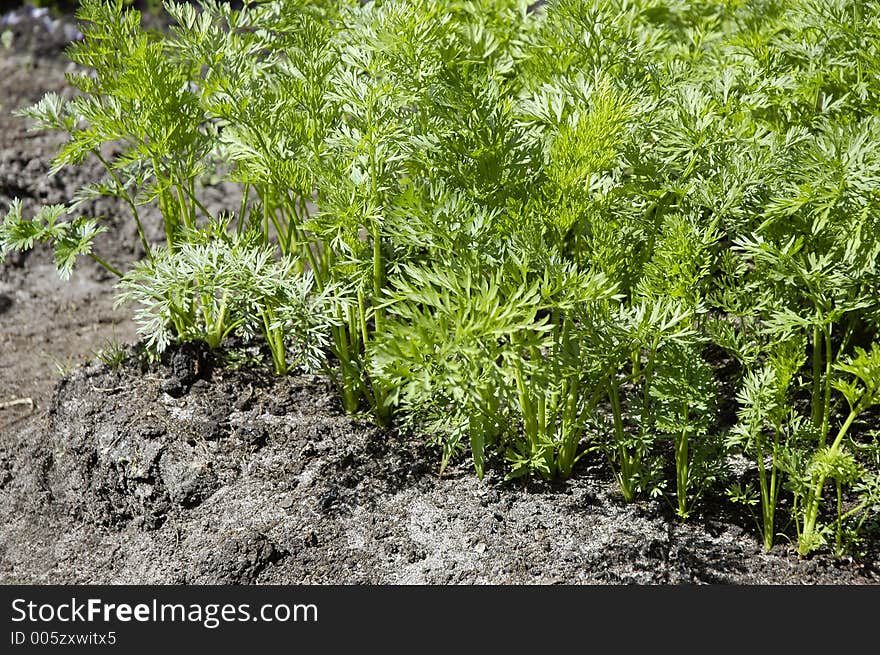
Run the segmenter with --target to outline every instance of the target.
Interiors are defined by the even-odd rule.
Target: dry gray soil
[[[824,553],[802,559],[786,544],[764,553],[750,517],[731,514],[709,499],[702,514],[685,523],[676,520],[662,500],[623,503],[601,459],[583,461],[570,481],[559,484],[504,482],[501,467],[479,482],[465,461],[454,463],[441,478],[437,472],[438,453],[417,436],[403,435],[345,415],[325,379],[299,376],[277,379],[247,365],[228,366],[194,347],[179,349],[155,366],[145,363],[131,345],[126,362],[114,370],[95,356],[112,343],[135,344],[138,336],[124,309],[113,309],[113,280],[96,266],[82,265],[69,283],[58,280],[48,252],[39,250],[0,263],[0,582],[32,584],[134,583],[323,584],[615,584],[860,585],[880,582],[877,556],[836,560]],[[73,33],[69,23],[34,19],[20,12],[0,29],[13,31],[12,47],[0,51],[0,204],[19,196],[27,208],[66,200],[78,184],[99,174],[95,168],[44,176],[58,137],[26,133],[26,122],[9,114],[51,90],[67,93],[62,45]],[[121,266],[138,256],[133,230],[119,208],[108,202],[94,210],[120,222],[102,241],[100,254]],[[215,189],[211,201],[223,205],[225,190]]]

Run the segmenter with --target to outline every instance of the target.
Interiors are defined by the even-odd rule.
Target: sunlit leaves
[[[48,244],[53,247],[56,267],[62,279],[69,279],[79,256],[91,254],[95,237],[107,229],[99,226],[97,220],[81,216],[77,216],[68,220],[60,220],[71,211],[64,205],[50,205],[42,207],[31,219],[24,218],[20,201],[14,200],[2,224],[0,222],[0,262],[4,259],[9,252],[30,250],[37,243]]]

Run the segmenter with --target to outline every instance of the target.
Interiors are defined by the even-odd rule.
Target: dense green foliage
[[[173,21],[168,34],[147,33],[121,0],[83,0],[79,14],[86,39],[69,47],[69,58],[83,68],[69,80],[80,93],[69,101],[52,94],[24,113],[40,129],[62,130],[70,137],[52,164],[54,172],[95,157],[107,172],[65,205],[25,218],[16,202],[0,226],[0,253],[50,242],[65,276],[103,230],[101,218],[79,214],[85,200],[109,195],[125,202],[141,238],[144,260],[117,271],[122,300],[135,300],[146,344],[157,353],[173,342],[200,340],[219,348],[230,335],[265,341],[276,373],[304,366],[330,374],[348,411],[369,411],[378,422],[417,429],[442,445],[442,465],[467,450],[480,477],[492,462],[507,466],[508,476],[569,477],[585,452],[604,452],[627,501],[643,494],[666,497],[683,520],[713,488],[754,510],[766,549],[785,532],[804,555],[827,544],[839,554],[855,545],[880,508],[880,447],[873,408],[880,403],[880,5],[849,0],[558,0],[534,7],[522,0],[260,1],[239,12],[213,1],[165,6]],[[200,199],[201,184],[211,179],[238,183],[242,201],[213,216]],[[147,203],[160,209],[166,243],[150,243],[140,214]],[[751,484],[731,483],[727,463],[733,453],[752,460]]]

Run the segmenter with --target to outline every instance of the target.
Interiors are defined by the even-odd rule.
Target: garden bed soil
[[[662,499],[624,503],[603,459],[584,458],[568,482],[503,481],[503,467],[492,468],[480,482],[466,459],[457,460],[440,476],[438,452],[421,437],[378,428],[368,420],[345,415],[329,382],[313,376],[274,377],[244,361],[233,367],[192,346],[174,350],[160,363],[148,364],[133,346],[138,337],[125,309],[114,309],[113,278],[96,266],[83,262],[69,282],[59,281],[50,254],[41,248],[25,256],[13,255],[0,266],[0,582],[7,584],[327,584],[619,584],[860,585],[880,582],[876,547],[864,557],[835,560],[827,552],[801,559],[792,545],[782,544],[764,553],[751,517],[731,513],[723,499],[707,498],[699,514],[681,523]],[[9,111],[36,101],[46,91],[68,92],[62,46],[75,33],[70,22],[49,20],[20,11],[0,29],[13,31],[12,47],[0,51],[0,203],[20,197],[27,211],[44,203],[65,202],[84,179],[97,179],[97,168],[45,176],[59,137],[26,133],[26,122]],[[92,209],[108,217],[113,229],[101,239],[100,255],[120,265],[138,256],[135,234],[122,209],[107,201]],[[209,193],[213,206],[223,206],[231,190],[218,187]],[[103,351],[126,357],[112,366],[96,356]]]

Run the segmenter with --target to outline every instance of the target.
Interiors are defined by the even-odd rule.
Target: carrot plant
[[[275,259],[272,249],[261,242],[259,235],[227,233],[222,222],[191,236],[173,252],[165,248],[157,248],[152,259],[138,264],[125,274],[117,285],[121,291],[116,302],[137,304],[135,317],[148,348],[161,354],[173,341],[201,341],[213,349],[219,348],[227,337],[236,334],[248,338],[260,333],[268,347],[275,372],[282,376],[295,367],[313,371],[323,370],[333,318],[332,304],[328,293],[314,293],[314,276],[309,270],[303,271],[296,258]]]
[[[536,473],[546,478],[569,477],[580,455],[587,417],[595,409],[604,389],[598,368],[584,367],[583,339],[572,315],[553,321],[548,318],[574,312],[575,307],[593,306],[615,299],[615,287],[602,275],[585,275],[572,266],[546,270],[545,277],[521,278],[521,271],[496,270],[486,279],[476,265],[467,265],[453,274],[433,269],[409,270],[408,281],[397,281],[388,308],[393,317],[377,362],[379,375],[399,391],[401,408],[417,416],[432,417],[429,426],[445,429],[438,434],[444,443],[444,463],[467,436],[476,470],[482,478],[486,454],[494,449],[505,456],[511,467],[509,478]]]
[[[845,448],[845,440],[855,420],[868,409],[880,403],[880,345],[874,343],[869,353],[857,347],[856,355],[835,368],[846,376],[835,380],[833,384],[843,395],[847,402],[848,412],[831,445],[820,447],[809,462],[803,495],[803,515],[799,533],[799,552],[805,555],[824,542],[824,535],[818,524],[819,514],[826,480],[833,480],[836,496],[837,519],[834,528],[836,545],[840,549],[842,521],[851,513],[844,513],[842,505],[842,487],[859,481],[864,475],[853,454]]]
[[[809,438],[809,424],[796,414],[792,415],[791,398],[793,379],[805,362],[802,339],[775,344],[766,364],[748,373],[737,398],[740,404],[739,421],[728,437],[728,445],[737,447],[752,457],[757,466],[761,515],[758,525],[765,549],[769,551],[775,542],[777,525],[776,512],[785,472],[792,453],[797,451],[799,442]],[[749,493],[739,487],[728,492],[738,501],[751,504]]]

